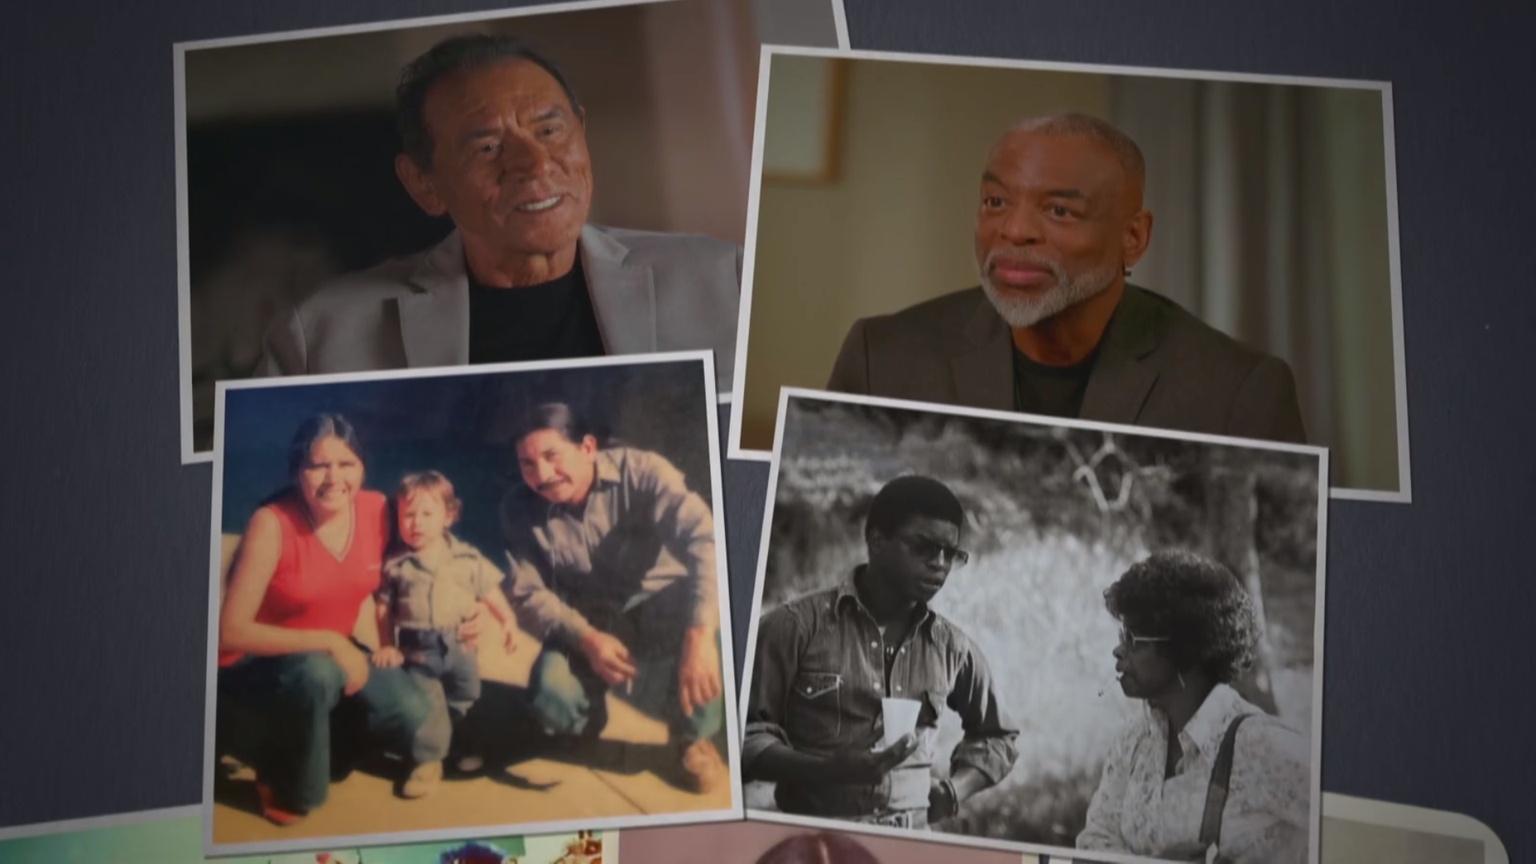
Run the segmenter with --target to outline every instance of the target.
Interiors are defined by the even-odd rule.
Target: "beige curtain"
[[[1310,441],[1332,447],[1333,486],[1395,490],[1399,483],[1382,99],[1376,90],[1117,77],[1112,81],[1110,119],[1140,143],[1148,162],[1147,206],[1156,217],[1150,251],[1133,271],[1132,281],[1167,295],[1212,325],[1249,344],[1287,360],[1296,376]]]

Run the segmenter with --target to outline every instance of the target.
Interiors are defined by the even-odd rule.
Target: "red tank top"
[[[347,637],[353,632],[362,601],[379,586],[385,549],[390,537],[388,501],[380,492],[362,489],[355,497],[353,535],[342,557],[338,558],[316,537],[304,506],[296,494],[286,495],[264,506],[277,517],[281,528],[282,546],[279,559],[255,618],[259,623],[305,630],[328,630]],[[219,664],[226,667],[241,658],[240,652],[221,652]]]

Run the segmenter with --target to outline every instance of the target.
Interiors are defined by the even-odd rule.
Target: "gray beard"
[[[1051,270],[1054,284],[1049,290],[1032,297],[1019,292],[1005,292],[992,284],[989,274],[992,257],[990,253],[980,268],[981,285],[997,313],[1013,328],[1022,329],[1030,327],[1102,292],[1112,284],[1120,269],[1112,264],[1069,278],[1060,264],[1049,262],[1037,262]]]

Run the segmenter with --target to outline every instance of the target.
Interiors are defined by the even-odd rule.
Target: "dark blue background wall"
[[[1393,85],[1414,504],[1334,503],[1329,522],[1324,777],[1326,790],[1464,812],[1489,823],[1517,861],[1536,861],[1536,746],[1530,622],[1536,602],[1530,559],[1536,423],[1526,344],[1536,330],[1536,299],[1529,251],[1536,231],[1529,103],[1536,76],[1536,11],[1524,4],[1360,2],[1036,0],[845,0],[853,48],[1390,80]],[[0,727],[0,826],[197,802],[200,790],[210,468],[179,465],[171,43],[176,41],[482,9],[508,4],[382,0],[119,4],[55,1],[11,5],[0,69],[5,204],[0,207],[7,337],[0,341],[2,476],[0,650],[7,670]],[[736,630],[744,636],[767,467],[732,464],[725,469]]]

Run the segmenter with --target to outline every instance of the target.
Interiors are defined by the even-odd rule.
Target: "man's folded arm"
[[[692,626],[711,630],[718,627],[719,612],[717,567],[713,513],[701,496],[688,488],[683,473],[660,455],[633,451],[638,463],[635,467],[638,482],[651,494],[653,502],[652,517],[663,545],[687,570],[693,594]]]
[[[1018,733],[1017,726],[1006,716],[995,691],[995,683],[984,658],[974,645],[968,645],[967,657],[961,665],[950,698],[950,706],[961,717],[964,736],[953,752],[951,758],[951,772],[956,773],[963,767],[973,768],[988,778],[987,786],[995,785],[1012,770],[1017,758],[1016,740]]]
[[[783,725],[789,689],[796,671],[802,646],[799,622],[792,610],[782,607],[761,617],[742,747],[743,776],[749,779],[777,780],[775,768],[783,761],[781,754],[784,750],[795,753]]]
[[[570,645],[574,645],[595,629],[581,613],[564,602],[545,582],[537,565],[527,557],[509,550],[506,555],[511,578],[510,601],[522,625],[531,631],[536,638],[547,640],[553,637],[563,639]]]

